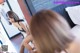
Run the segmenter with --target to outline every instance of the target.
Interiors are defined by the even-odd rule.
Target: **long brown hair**
[[[50,10],[43,10],[38,12],[34,15],[33,15],[30,25],[30,30],[33,38],[38,52],[41,53],[54,53],[59,52],[60,53],[62,50],[67,51],[65,50],[68,46],[68,45],[73,39],[70,32],[69,33],[70,28],[67,22],[62,16],[55,12]]]
[[[7,13],[9,17],[9,18],[13,18],[16,23],[19,19],[20,20],[18,16],[15,12],[11,11],[8,11]]]

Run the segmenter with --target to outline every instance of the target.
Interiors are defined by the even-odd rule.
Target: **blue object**
[[[0,41],[1,46],[3,44],[1,40]]]

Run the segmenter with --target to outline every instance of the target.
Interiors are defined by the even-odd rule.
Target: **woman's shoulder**
[[[71,30],[71,32],[75,38],[74,42],[76,42],[80,43],[80,25],[78,25],[74,26]]]
[[[80,53],[80,39],[76,38],[75,38],[73,42],[72,42],[67,50],[68,50],[68,53]]]
[[[68,47],[68,52],[71,53],[80,53],[80,28],[78,27],[72,29],[72,33],[75,37],[72,43],[71,42],[69,49]]]
[[[74,27],[73,27],[71,31],[72,33],[75,37],[75,38],[72,43],[71,42],[69,49],[68,47],[68,52],[71,53],[80,53],[80,26],[78,25]]]

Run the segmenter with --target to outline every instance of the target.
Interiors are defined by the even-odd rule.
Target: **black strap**
[[[18,28],[20,30],[18,31],[25,32],[26,32],[22,27],[22,30]],[[19,22],[18,23],[20,26]]]

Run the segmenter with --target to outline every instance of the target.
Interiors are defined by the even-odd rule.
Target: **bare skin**
[[[32,50],[31,46],[28,44],[32,39],[32,37],[30,35],[26,37],[22,42],[21,46],[20,53],[24,53],[24,48],[27,48],[30,52]]]
[[[21,45],[20,52],[20,53],[24,53],[24,48],[27,48],[28,49],[30,53],[37,53],[35,49],[35,52],[33,49],[29,44],[29,42],[33,40],[31,35],[28,35],[23,41]]]
[[[32,48],[33,49],[29,44],[30,41],[32,41],[32,37],[30,33],[28,28],[21,22],[18,22],[20,23],[13,21],[15,20],[10,18],[10,20],[9,20],[13,25],[21,30],[24,29],[24,31],[27,31],[25,32],[26,36],[22,42],[21,44],[20,53],[24,53],[24,48],[25,48],[32,52]]]
[[[32,51],[32,47],[28,44],[30,41],[32,41],[32,38],[31,35],[29,35],[30,34],[29,31],[26,28],[23,23],[20,22],[19,24],[18,23],[13,23],[17,28],[22,29],[23,28],[26,31],[27,34],[26,34],[26,36],[22,42],[21,44],[20,53],[24,53],[24,48],[28,49],[29,51]],[[20,24],[20,25],[19,25]],[[28,35],[28,36],[27,36]]]
[[[80,36],[78,38],[75,38],[75,40],[70,45],[69,48],[66,49],[68,51],[68,53],[80,53]],[[76,36],[75,36],[76,37]]]

